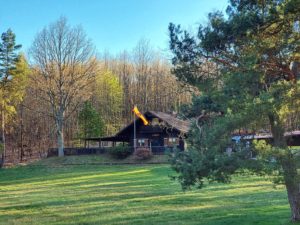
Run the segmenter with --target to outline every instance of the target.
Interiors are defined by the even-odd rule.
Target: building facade
[[[177,148],[183,151],[185,148],[185,139],[189,130],[190,126],[190,122],[179,119],[172,115],[166,113],[160,112],[149,111],[143,114],[145,118],[149,121],[149,125],[145,125],[139,118],[132,122],[122,129],[116,134],[114,136],[98,138],[90,138],[86,140],[98,141],[101,148],[106,146],[110,147],[122,143],[127,143],[129,146],[134,147],[134,142],[136,142],[136,148],[149,148],[153,154],[162,154],[169,150]]]

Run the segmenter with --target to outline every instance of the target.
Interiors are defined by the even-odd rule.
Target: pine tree
[[[11,100],[9,90],[16,74],[15,72],[16,68],[16,64],[19,59],[17,52],[21,47],[21,45],[16,45],[15,40],[15,35],[10,28],[6,31],[8,32],[4,32],[1,37],[0,48],[0,88],[1,94],[0,98],[1,102],[1,110],[2,118],[1,116],[2,125],[1,123],[2,132],[3,152],[3,156],[4,154],[3,161],[5,158],[5,132],[6,120],[7,114],[14,113],[14,107],[7,103]]]
[[[300,222],[300,196],[299,151],[289,147],[285,133],[299,128],[300,102],[300,85],[298,69],[296,65],[300,62],[299,48],[300,38],[298,27],[299,21],[300,2],[296,0],[279,1],[275,0],[266,1],[236,0],[231,0],[225,17],[221,12],[209,13],[209,23],[205,26],[199,26],[197,38],[172,23],[169,27],[171,41],[170,46],[174,54],[173,63],[174,67],[173,71],[179,79],[197,87],[203,94],[199,97],[195,97],[191,108],[187,110],[190,117],[197,118],[189,137],[190,146],[187,152],[180,153],[174,157],[173,167],[179,174],[179,178],[184,188],[197,184],[201,187],[206,178],[210,181],[229,182],[231,177],[237,170],[246,168],[258,173],[271,173],[275,178],[275,182],[282,182],[286,187],[291,210],[291,220]],[[252,147],[242,144],[233,144],[231,137],[239,129],[250,130],[269,129],[273,137],[271,144],[253,142]],[[256,154],[256,160],[252,160],[251,147]],[[232,154],[226,154],[226,148],[232,150]],[[293,120],[292,124],[287,122]]]
[[[84,138],[97,137],[102,136],[104,133],[104,124],[102,119],[100,115],[92,105],[89,101],[85,102],[83,107],[79,114],[79,120],[80,130],[79,135],[80,133],[80,138]]]

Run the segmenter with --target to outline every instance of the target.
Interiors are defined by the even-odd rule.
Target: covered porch
[[[119,136],[109,136],[107,137],[97,137],[87,138],[83,139],[88,143],[86,143],[87,147],[91,146],[91,142],[96,143],[97,143],[97,147],[102,148],[114,147],[120,144],[123,145],[125,145],[125,143],[129,144],[130,142],[130,140],[128,138]]]
[[[138,138],[135,140],[136,142],[136,149],[141,148],[149,148],[153,154],[158,155],[164,154],[167,152],[172,152],[176,147],[179,148],[182,141],[178,139],[173,138],[167,139],[166,138],[159,142],[151,140],[144,138]],[[125,144],[134,149],[134,141],[127,138],[125,138],[114,136],[108,136],[110,137],[94,138],[88,138],[84,140],[87,141],[87,148],[94,147],[100,148],[103,149],[107,148],[112,148],[119,145],[123,145],[124,146]],[[97,143],[97,146],[96,146],[90,142]]]

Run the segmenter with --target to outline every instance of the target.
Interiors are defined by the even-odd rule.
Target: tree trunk
[[[291,186],[290,185],[286,185],[287,188],[288,198],[291,210],[291,220],[294,222],[300,222],[300,200],[299,185],[295,185]]]
[[[6,146],[5,129],[5,103],[4,98],[5,100],[5,96],[3,93],[2,96],[1,96],[3,100],[2,101],[2,107],[1,118],[2,122],[1,120],[2,137],[3,148],[2,161],[2,165],[6,164],[5,163],[6,155]],[[4,88],[2,85],[2,89],[4,92]]]
[[[5,136],[5,115],[4,110],[3,108],[2,110],[2,121],[1,126],[2,130],[2,134],[3,150],[2,164],[4,165],[6,156],[6,147],[5,143],[6,145]],[[3,107],[4,109],[4,104],[3,102]]]
[[[57,138],[58,142],[58,155],[59,157],[63,157],[64,155],[64,142],[63,125],[63,114],[58,116],[60,117],[56,119],[57,121],[57,130],[58,140]]]
[[[20,135],[21,141],[20,139],[21,143],[21,149],[20,160],[22,163],[24,155],[24,151],[23,136],[23,126],[24,128],[23,119],[23,103],[21,103],[21,109],[20,107],[21,111],[21,124]]]
[[[297,173],[297,169],[296,162],[294,158],[290,158],[290,159],[285,161],[283,164],[284,178],[286,186],[288,196],[288,200],[290,205],[291,211],[291,220],[294,222],[300,222],[300,182],[299,177]],[[289,156],[293,157],[293,154]]]
[[[274,144],[273,142],[274,147],[278,147],[280,149],[285,151],[285,154],[279,154],[277,160],[279,160],[281,164],[283,170],[283,174],[286,187],[291,211],[291,221],[296,222],[300,222],[300,178],[297,171],[297,164],[294,155],[289,151],[286,139],[284,135],[284,130],[283,126],[280,121],[278,115],[269,115],[269,119],[271,127],[271,131],[273,136]]]

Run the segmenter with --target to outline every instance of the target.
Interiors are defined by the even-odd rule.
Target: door
[[[156,154],[160,154],[164,152],[163,139],[159,136],[153,136],[151,140],[151,148],[153,153]]]

